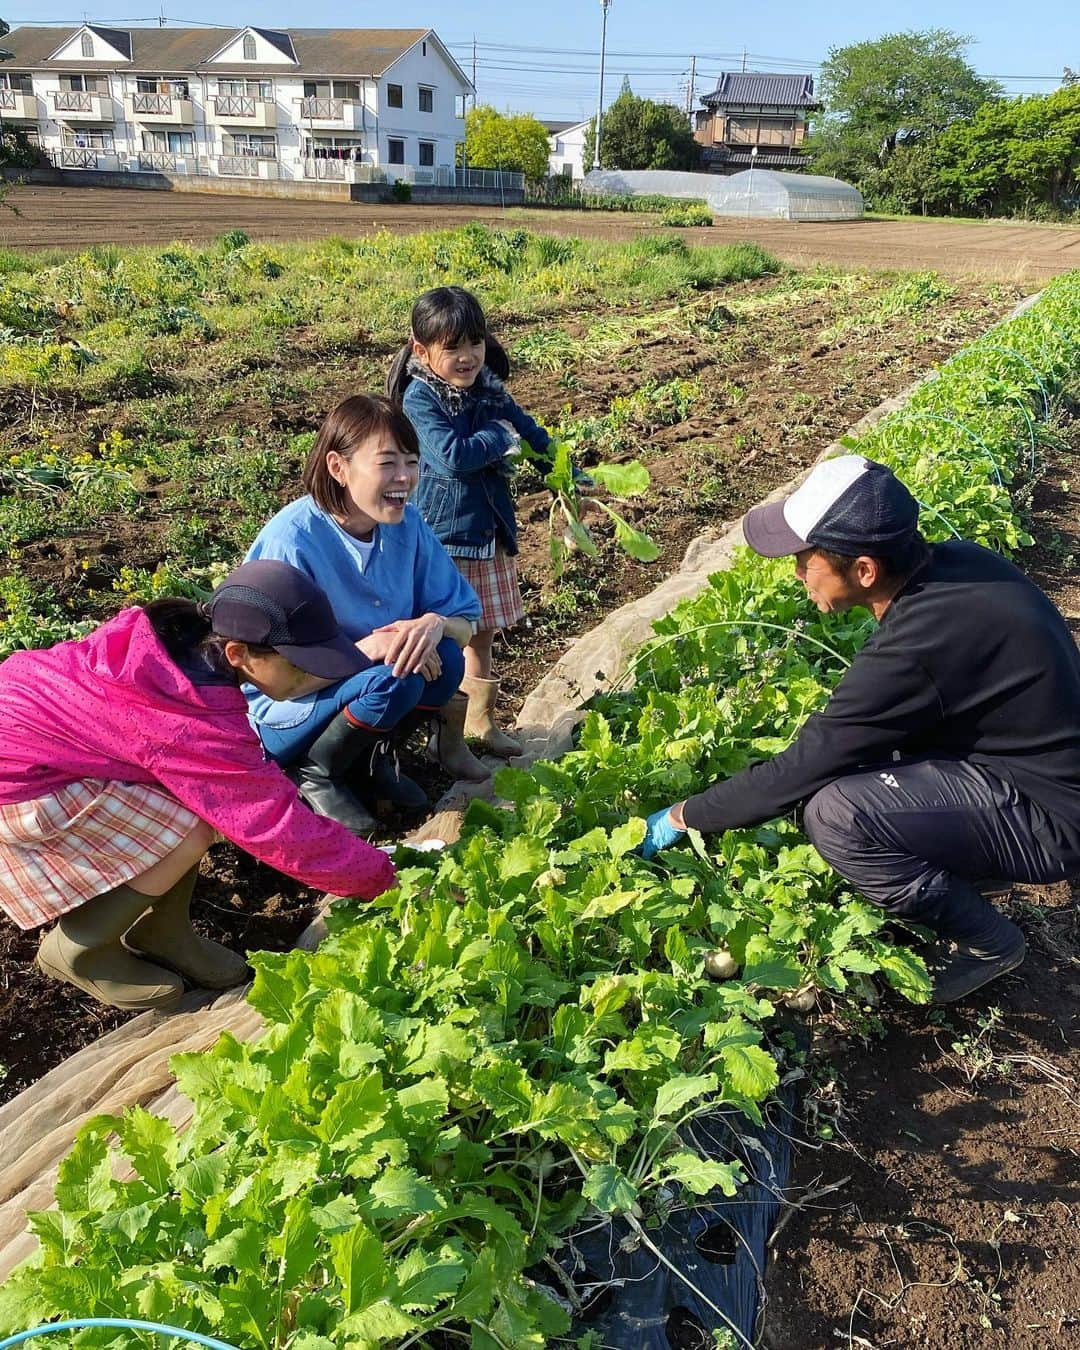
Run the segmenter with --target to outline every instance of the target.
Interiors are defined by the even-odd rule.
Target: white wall
[[[556,134],[550,135],[549,173],[554,176],[567,173],[566,165],[570,166],[569,173],[575,183],[582,180],[587,170],[583,163],[585,138],[590,122],[585,121]]]
[[[380,78],[378,90],[378,126],[379,162],[385,167],[389,165],[388,139],[402,139],[405,143],[405,164],[419,166],[419,144],[421,140],[435,143],[435,166],[454,166],[456,145],[464,139],[464,119],[455,115],[455,106],[466,92],[466,87],[443,55],[437,42],[427,38],[425,56],[420,42],[403,55]],[[422,85],[433,89],[433,112],[424,114],[419,111],[419,89]],[[401,84],[403,91],[403,108],[388,107],[387,84]]]

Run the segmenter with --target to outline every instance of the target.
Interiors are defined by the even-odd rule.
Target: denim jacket
[[[514,461],[505,456],[522,438],[538,454],[547,450],[549,435],[516,404],[486,365],[471,388],[461,390],[450,385],[414,359],[408,368],[412,378],[403,395],[403,406],[418,435],[421,457],[420,477],[413,499],[420,513],[452,557],[470,559],[491,559],[498,541],[511,557],[518,552],[516,516],[510,486]],[[516,429],[514,434],[498,424],[503,419]]]

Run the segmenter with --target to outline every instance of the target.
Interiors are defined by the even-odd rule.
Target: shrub
[[[705,203],[688,202],[682,206],[672,206],[664,210],[661,214],[661,225],[679,227],[713,226],[713,215],[711,210]]]

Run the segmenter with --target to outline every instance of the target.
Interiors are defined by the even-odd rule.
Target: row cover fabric
[[[679,171],[645,171],[593,170],[585,176],[583,187],[585,192],[635,196],[650,195],[704,200],[715,214],[748,218],[806,221],[832,221],[858,219],[864,215],[863,197],[855,187],[837,178],[752,168],[730,176]]]

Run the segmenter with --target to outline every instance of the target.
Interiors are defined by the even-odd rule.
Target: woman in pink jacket
[[[12,655],[0,667],[0,721],[5,731],[0,766],[0,907],[23,929],[59,920],[40,945],[37,964],[45,972],[120,1008],[168,1007],[181,996],[184,976],[196,985],[225,989],[246,977],[242,957],[194,933],[188,911],[199,860],[219,832],[256,857],[307,884],[343,896],[373,898],[395,882],[390,859],[334,821],[310,813],[281,769],[266,757],[248,721],[241,680],[277,699],[295,698],[362,671],[368,661],[341,632],[324,592],[304,574],[283,561],[263,560],[237,567],[204,606],[175,598],[127,609],[83,639]]]

